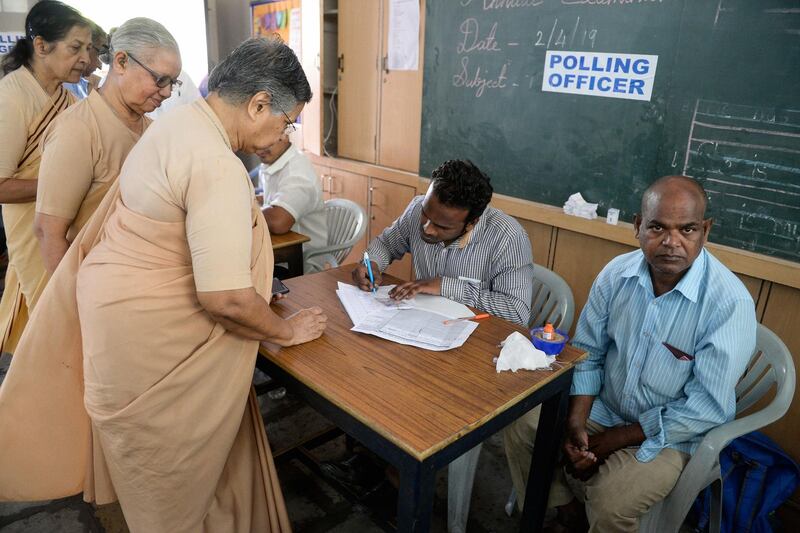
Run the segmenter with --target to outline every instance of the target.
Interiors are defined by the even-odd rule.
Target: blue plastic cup
[[[558,355],[563,349],[565,345],[569,340],[569,335],[565,332],[559,329],[554,330],[556,333],[560,334],[563,338],[557,341],[552,341],[546,340],[536,335],[544,330],[544,327],[538,327],[530,330],[531,340],[532,344],[538,349],[542,351],[547,355]]]

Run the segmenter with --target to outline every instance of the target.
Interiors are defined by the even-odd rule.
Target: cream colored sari
[[[5,279],[5,286],[0,303],[0,332],[2,336],[2,352],[13,353],[27,322],[29,312],[35,305],[47,280],[46,272],[41,257],[38,240],[34,235],[33,226],[35,211],[35,202],[2,205],[3,219],[7,242],[9,263]],[[43,108],[37,117],[29,126],[25,148],[16,172],[12,177],[16,179],[32,180],[37,179],[41,157],[40,142],[46,128],[58,114],[75,102],[74,97],[60,85],[48,105]]]
[[[96,213],[76,239],[48,285],[17,348],[24,357],[15,357],[0,394],[0,455],[0,500],[42,500],[84,492],[84,499],[106,504],[119,498],[128,526],[135,532],[285,532],[291,530],[257,402],[250,384],[258,343],[228,333],[198,306],[184,224],[153,221],[124,207],[116,182]],[[253,204],[252,279],[258,294],[265,295],[273,261],[271,245],[263,216]],[[145,357],[157,381],[139,382],[124,368],[141,363]]]

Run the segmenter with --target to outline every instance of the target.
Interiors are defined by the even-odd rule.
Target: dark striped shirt
[[[441,295],[524,326],[529,323],[532,294],[533,262],[530,242],[526,233],[516,220],[497,209],[488,207],[471,231],[447,246],[442,243],[430,244],[421,239],[421,219],[423,195],[413,199],[403,214],[370,243],[368,250],[371,259],[377,263],[382,272],[392,261],[402,258],[407,251],[412,254],[416,279],[421,280],[442,277]]]

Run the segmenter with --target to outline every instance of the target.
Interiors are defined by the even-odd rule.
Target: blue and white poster
[[[0,55],[4,55],[8,53],[13,47],[15,43],[19,40],[24,38],[25,34],[21,32],[15,31],[0,31]]]
[[[651,55],[560,51],[547,51],[542,86],[542,91],[648,101],[651,97],[656,71],[658,56]]]

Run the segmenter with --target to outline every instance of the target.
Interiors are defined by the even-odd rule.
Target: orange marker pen
[[[461,321],[470,320],[479,320],[490,317],[491,315],[487,313],[480,314],[470,317],[465,317],[450,319],[443,321],[443,325],[450,325]]]

